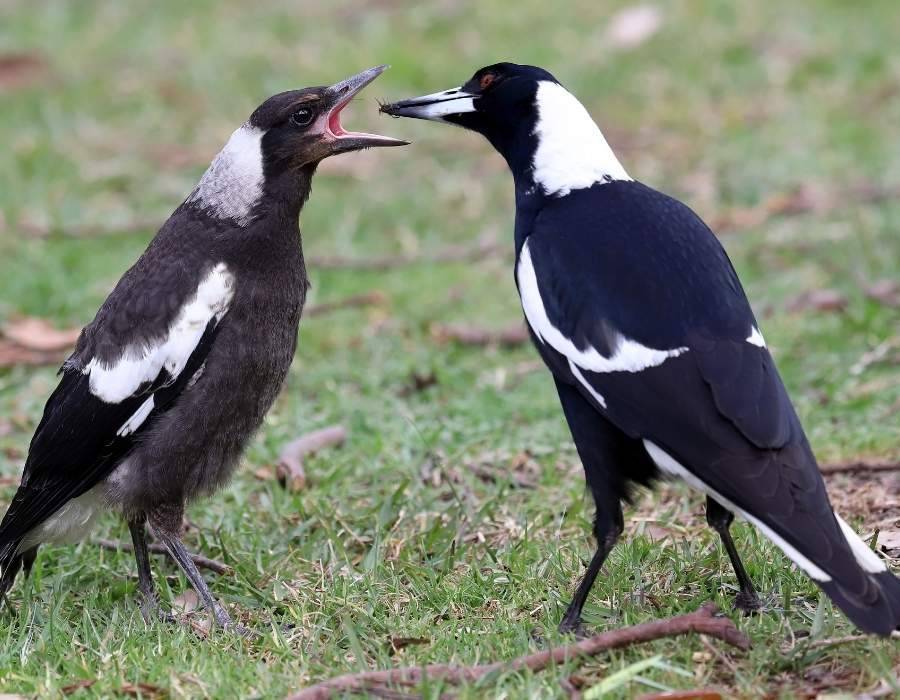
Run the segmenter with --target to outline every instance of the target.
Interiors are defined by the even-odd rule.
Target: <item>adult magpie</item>
[[[900,625],[900,582],[840,517],[833,512],[815,459],[731,262],[709,227],[688,206],[629,177],[585,108],[551,73],[534,66],[500,63],[480,69],[460,87],[382,106],[387,114],[451,123],[481,133],[507,161],[515,183],[515,279],[533,342],[552,375],[597,508],[593,527],[598,547],[559,627],[565,632],[579,627],[584,601],[607,555],[624,529],[621,503],[633,483],[649,484],[656,476],[678,476],[707,495],[706,520],[720,535],[741,587],[735,605],[747,611],[759,607],[759,600],[728,532],[735,513],[749,520],[806,572],[861,629],[885,636]]]
[[[387,67],[379,65],[333,85],[283,92],[266,99],[230,137],[191,193],[164,224],[137,262],[126,272],[80,336],[75,350],[62,367],[59,385],[51,395],[32,440],[20,484],[0,525],[0,597],[5,596],[22,565],[29,571],[40,543],[73,540],[84,535],[103,508],[120,511],[130,528],[138,571],[142,613],[148,619],[159,607],[151,575],[145,532],[147,522],[222,626],[232,625],[227,611],[216,602],[180,539],[184,505],[197,497],[211,493],[228,481],[241,453],[276,397],[295,353],[299,322],[308,284],[297,221],[318,163],[327,156],[371,147],[403,145],[407,142],[373,134],[349,132],[341,126],[340,113],[353,97]]]

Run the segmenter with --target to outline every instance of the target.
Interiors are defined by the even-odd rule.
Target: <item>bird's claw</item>
[[[748,616],[756,614],[762,611],[764,606],[758,595],[754,592],[739,591],[736,595],[733,602],[733,606],[735,610],[740,611],[743,615]]]

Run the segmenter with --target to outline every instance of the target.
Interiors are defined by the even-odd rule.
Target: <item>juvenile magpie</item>
[[[78,339],[76,349],[61,368],[59,384],[50,397],[30,445],[20,485],[0,525],[0,598],[4,597],[21,567],[29,571],[41,543],[76,540],[86,534],[99,512],[111,507],[126,519],[133,541],[144,617],[160,613],[151,573],[144,528],[147,523],[179,565],[219,625],[231,626],[229,615],[214,599],[179,537],[186,503],[215,491],[229,479],[240,455],[282,386],[295,352],[299,322],[308,284],[297,221],[318,163],[328,156],[370,147],[403,145],[407,142],[378,135],[345,131],[340,122],[341,109],[387,67],[380,65],[329,87],[314,87],[280,93],[264,101],[232,135],[193,190],[160,229],[143,254],[123,276]]]
[[[760,602],[728,530],[735,513],[750,521],[806,572],[861,629],[885,636],[900,625],[900,581],[832,509],[818,466],[732,264],[709,227],[688,206],[629,177],[584,106],[545,69],[503,62],[481,69],[461,87],[382,106],[387,114],[451,123],[481,133],[507,161],[515,184],[515,279],[533,342],[551,373],[596,506],[594,525],[597,549],[559,627],[564,631],[577,629],[586,597],[604,561],[623,530],[622,500],[628,497],[630,483],[650,484],[658,476],[676,476],[706,494],[706,520],[720,535],[741,587],[735,606],[749,611]]]

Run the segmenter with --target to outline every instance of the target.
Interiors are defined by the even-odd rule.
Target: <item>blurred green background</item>
[[[232,575],[210,578],[214,592],[260,637],[248,643],[214,634],[205,640],[189,627],[145,626],[137,610],[132,556],[91,545],[44,548],[31,581],[18,583],[0,617],[0,690],[27,696],[94,695],[273,697],[341,672],[393,665],[506,659],[557,641],[555,627],[590,551],[590,504],[549,377],[528,346],[473,348],[442,340],[436,324],[515,325],[521,317],[512,277],[512,187],[503,162],[478,136],[450,128],[378,117],[376,98],[387,100],[456,86],[483,65],[503,60],[543,65],[583,100],[632,176],[685,200],[722,234],[822,463],[900,458],[900,290],[900,10],[894,1],[602,3],[332,1],[120,2],[0,0],[0,325],[35,316],[64,329],[83,326],[231,133],[265,97],[277,91],[333,82],[374,64],[393,66],[345,112],[344,125],[411,139],[413,146],[338,157],[322,164],[300,223],[317,305],[377,290],[380,303],[305,318],[289,382],[229,489],[192,509],[188,546],[230,564]],[[736,527],[738,545],[771,610],[737,623],[757,642],[749,655],[687,639],[660,642],[533,674],[504,674],[460,691],[462,697],[563,696],[561,681],[574,674],[585,687],[656,653],[666,661],[610,684],[608,697],[630,697],[664,688],[718,687],[730,694],[792,696],[833,690],[898,692],[898,642],[842,639],[854,630],[776,550],[747,527]],[[589,625],[603,629],[690,610],[710,598],[729,611],[735,584],[727,559],[703,521],[700,498],[667,485],[652,496],[641,493],[585,611]],[[27,366],[7,352],[0,369],[0,503],[11,495],[56,368]],[[837,506],[862,534],[900,530],[900,485],[890,472],[829,477]],[[285,441],[337,421],[350,430],[348,444],[307,461],[307,488],[288,494],[269,476]],[[325,268],[315,262],[331,258],[422,257],[420,262],[380,271]],[[168,561],[154,562],[166,597],[174,600],[187,585]],[[494,251],[462,262],[429,262],[435,255],[487,241]],[[97,536],[128,539],[123,527],[110,515]],[[448,690],[435,685],[416,691],[433,698]]]

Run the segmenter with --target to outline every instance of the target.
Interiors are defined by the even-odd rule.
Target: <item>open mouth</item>
[[[341,142],[349,148],[362,148],[370,146],[391,146],[408,145],[407,141],[370,133],[349,131],[344,128],[341,122],[341,113],[358,93],[382,73],[389,66],[383,65],[369,69],[327,88],[329,92],[335,95],[336,102],[328,113],[325,127],[328,134],[337,142]]]

